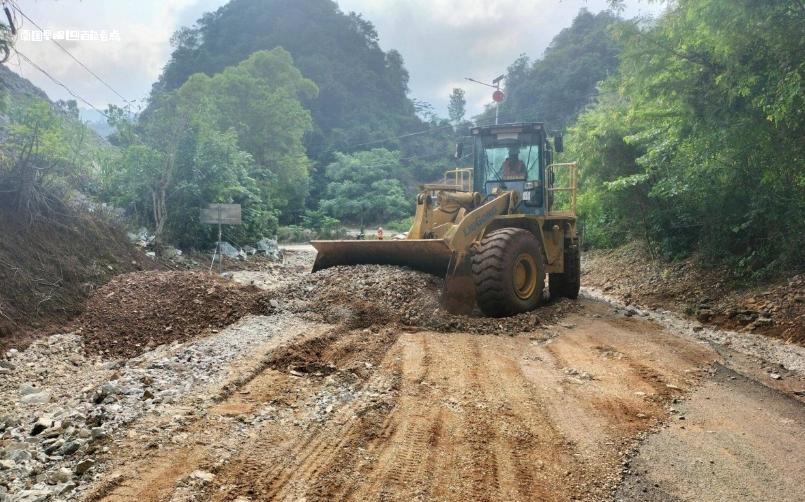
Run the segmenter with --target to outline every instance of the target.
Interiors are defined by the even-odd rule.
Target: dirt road
[[[801,476],[805,469],[805,411],[801,402],[726,368],[725,358],[705,344],[673,335],[650,322],[614,313],[609,305],[587,300],[580,311],[530,335],[507,337],[378,329],[374,331],[322,326],[302,331],[285,345],[267,347],[264,353],[232,375],[233,383],[205,410],[171,431],[170,444],[143,442],[140,432],[171,426],[146,420],[134,425],[128,439],[117,443],[109,455],[115,465],[89,496],[89,500],[413,500],[804,500]]]
[[[234,280],[264,288],[266,310],[222,329],[215,326],[171,340],[174,325],[167,310],[162,346],[136,346],[113,357],[89,349],[86,332],[45,338],[0,363],[0,501],[88,500],[93,501],[448,500],[805,501],[805,348],[754,335],[714,331],[665,312],[649,312],[592,298],[554,302],[530,313],[506,319],[455,317],[438,310],[438,279],[397,268],[361,267],[307,274],[311,256],[305,248],[290,251],[286,264],[230,275]],[[137,329],[128,321],[124,327],[107,326],[110,335]]]

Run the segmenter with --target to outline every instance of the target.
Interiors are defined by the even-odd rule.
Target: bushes
[[[805,261],[805,154],[802,82],[805,78],[805,64],[799,54],[805,53],[805,40],[801,36],[801,12],[783,1],[755,2],[747,0],[679,0],[653,27],[624,30],[625,45],[619,73],[602,85],[597,103],[582,114],[572,128],[568,143],[581,166],[579,209],[590,245],[613,246],[633,238],[646,238],[654,254],[672,259],[698,252],[705,261],[730,264],[743,276],[757,279],[800,269]]]

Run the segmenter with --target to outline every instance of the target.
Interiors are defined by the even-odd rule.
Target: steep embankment
[[[32,336],[32,332],[56,323],[60,323],[81,311],[86,297],[97,285],[105,283],[111,276],[123,272],[153,267],[153,262],[131,246],[123,231],[96,210],[86,212],[54,200],[50,201],[47,208],[21,211],[12,201],[14,193],[0,194],[0,352],[12,345],[21,345]],[[10,104],[28,98],[48,99],[45,93],[4,66],[0,66],[0,92]],[[10,119],[0,111],[0,170],[12,165],[14,159],[5,158],[4,139]],[[88,141],[104,141],[96,136],[88,137]]]
[[[88,215],[76,213],[57,214],[54,218],[28,220],[0,205],[0,320],[0,353],[9,346],[24,344],[32,335],[32,331],[42,329],[54,323],[61,323],[82,311],[86,295],[118,273],[154,267],[154,262],[132,247],[122,231],[109,223]]]
[[[587,252],[584,259],[582,284],[619,298],[626,302],[653,308],[669,309],[696,318],[701,322],[727,329],[758,333],[805,345],[805,275],[801,274],[755,287],[741,287],[730,279],[729,271],[724,269],[703,269],[692,259],[669,263],[653,260],[641,243],[632,243],[613,250],[600,250]]]

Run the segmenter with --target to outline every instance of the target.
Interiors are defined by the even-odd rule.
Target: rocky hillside
[[[48,100],[46,93],[34,85],[28,80],[20,76],[4,65],[0,65],[0,92],[6,92],[10,97],[19,96],[30,96]]]

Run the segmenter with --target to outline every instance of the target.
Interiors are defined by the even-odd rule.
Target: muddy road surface
[[[94,464],[63,497],[95,501],[426,500],[654,500],[805,500],[805,409],[803,405],[802,348],[785,346],[734,347],[727,335],[701,332],[663,313],[661,318],[590,298],[549,305],[542,313],[510,321],[450,320],[434,312],[439,322],[418,322],[424,313],[397,296],[377,292],[411,276],[395,272],[385,285],[375,268],[312,284],[305,278],[261,281],[277,295],[278,314],[246,317],[234,326],[171,349],[185,358],[216,357],[215,364],[205,366],[205,379],[192,379],[182,392],[124,420],[92,451]],[[131,367],[149,368],[162,358],[145,353],[135,361],[120,361],[111,376],[121,378]],[[237,340],[237,350],[226,352],[215,341]],[[110,377],[101,367],[91,378],[96,384]],[[349,293],[351,302],[326,289],[332,287]],[[242,280],[260,281],[252,272]],[[279,295],[289,287],[297,293]]]

